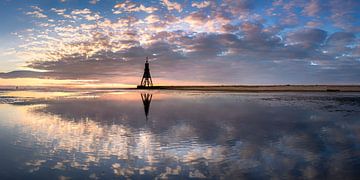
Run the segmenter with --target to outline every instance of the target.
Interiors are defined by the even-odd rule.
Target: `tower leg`
[[[153,84],[151,76],[149,77],[151,78],[149,78],[151,86],[153,86]]]
[[[141,81],[140,85],[143,86],[144,78],[144,76]]]

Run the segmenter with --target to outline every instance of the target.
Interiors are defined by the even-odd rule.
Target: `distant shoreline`
[[[224,85],[222,86],[157,86],[147,87],[137,86],[137,89],[144,89],[165,90],[185,90],[208,91],[215,91],[238,92],[360,92],[360,85]]]
[[[143,87],[139,86],[135,87],[119,88],[118,87],[114,88],[109,87],[101,88],[91,88],[57,87],[32,87],[30,86],[17,88],[19,89],[8,87],[0,87],[0,91],[27,91],[31,90],[36,91],[72,91],[95,90],[113,91],[120,90],[167,90],[190,91],[202,91],[233,92],[360,92],[360,85],[200,85],[196,86],[161,86]]]

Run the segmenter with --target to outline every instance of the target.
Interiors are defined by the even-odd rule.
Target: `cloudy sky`
[[[118,86],[138,84],[142,75],[144,59],[149,55],[151,66],[151,71],[155,84],[175,84],[179,85],[194,84],[360,84],[360,2],[355,0],[234,0],[147,0],[141,1],[117,0],[4,0],[0,2],[0,86],[15,85],[24,86],[33,85],[50,86],[54,85],[69,86]]]

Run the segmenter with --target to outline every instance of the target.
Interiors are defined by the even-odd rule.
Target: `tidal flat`
[[[0,179],[111,179],[118,178],[145,179],[164,178],[177,179],[196,178],[219,179],[354,179],[360,177],[360,93],[340,92],[289,92],[247,93],[155,90],[90,90],[86,91],[0,91]]]

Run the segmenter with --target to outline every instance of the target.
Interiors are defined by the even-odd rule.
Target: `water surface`
[[[360,162],[360,94],[351,93],[212,93],[169,91],[116,91],[60,92],[13,91],[0,93],[0,179],[18,179],[39,178],[43,179],[70,178],[110,179],[119,178],[171,178],[250,179],[267,179],[271,178],[284,179],[354,179],[359,176]]]

